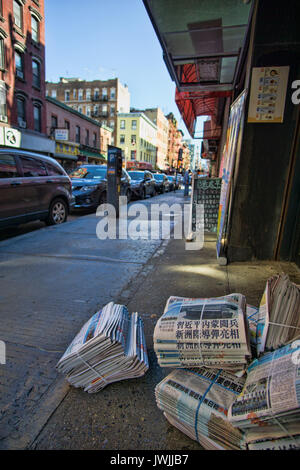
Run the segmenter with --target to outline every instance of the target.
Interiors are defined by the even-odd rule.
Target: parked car
[[[128,173],[131,179],[131,187],[132,193],[136,198],[141,199],[145,199],[148,195],[151,197],[156,195],[156,185],[155,180],[152,173],[146,170],[147,171],[129,171]]]
[[[79,167],[69,175],[72,182],[72,189],[75,200],[74,211],[85,209],[86,210],[94,210],[101,204],[107,201],[107,165],[101,165],[87,164]],[[126,195],[129,201],[131,197],[130,178],[127,172],[123,168],[122,172],[121,183],[121,195]]]
[[[172,175],[167,175],[167,177],[169,181],[169,191],[175,191],[173,190],[178,188],[175,188],[175,177]],[[176,184],[177,186],[177,181]]]
[[[55,160],[49,157],[31,152],[23,151],[11,148],[0,148],[0,228],[17,225],[34,220],[42,220],[51,225],[60,224],[66,221],[70,209],[74,203],[72,196],[71,180],[59,163]]]
[[[156,191],[161,194],[170,190],[170,183],[166,175],[162,173],[156,173],[154,174],[153,174],[156,184]]]

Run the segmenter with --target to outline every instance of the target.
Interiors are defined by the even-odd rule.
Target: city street
[[[102,306],[112,300],[116,301],[122,291],[126,296],[126,286],[134,279],[141,283],[151,267],[150,259],[160,252],[165,243],[161,240],[99,240],[96,236],[96,226],[99,220],[94,214],[79,216],[71,216],[68,222],[60,226],[47,227],[42,223],[37,222],[6,232],[7,239],[1,241],[0,251],[1,295],[0,299],[1,321],[1,340],[5,341],[7,350],[7,365],[1,368],[1,402],[2,418],[0,447],[9,448],[24,448],[32,442],[68,390],[65,380],[56,373],[55,364],[84,322]],[[172,194],[151,199],[151,201],[169,201],[175,199]],[[19,230],[28,232],[17,236]],[[149,198],[144,204],[150,204]]]
[[[1,402],[2,418],[0,447],[4,449],[131,449],[184,450],[199,449],[199,445],[170,425],[155,404],[154,387],[171,371],[158,367],[153,350],[153,332],[156,321],[162,314],[166,301],[170,295],[193,297],[210,297],[236,292],[244,293],[249,303],[258,306],[267,278],[277,272],[287,272],[293,281],[300,283],[299,271],[294,264],[279,262],[232,263],[228,266],[218,266],[215,254],[215,237],[207,234],[205,246],[200,252],[186,251],[184,240],[98,240],[96,236],[97,216],[92,214],[77,217],[61,226],[43,228],[2,241],[0,247],[1,305],[1,338],[7,345],[7,364],[1,367]],[[69,386],[64,378],[56,373],[55,365],[84,322],[109,301],[127,305],[130,312],[138,311],[143,318],[150,363],[150,369],[143,378],[111,384],[99,393],[91,395]],[[184,203],[183,190],[142,201],[147,207],[156,202]]]

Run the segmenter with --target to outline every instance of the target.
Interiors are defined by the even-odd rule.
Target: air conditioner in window
[[[0,121],[3,122],[7,123],[8,121],[8,119],[6,115],[0,115]]]
[[[26,121],[22,120],[24,119],[18,118],[18,124],[20,128],[26,128],[27,126]]]

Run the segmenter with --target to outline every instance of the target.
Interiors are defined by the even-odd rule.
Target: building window
[[[98,116],[98,105],[94,105],[93,110],[93,116],[96,117]]]
[[[78,126],[76,126],[76,130],[75,139],[76,143],[80,143],[80,127]]]
[[[27,127],[26,126],[26,114],[25,99],[21,97],[17,97],[17,113],[18,125],[23,128]]]
[[[91,100],[91,90],[90,89],[86,89],[86,100],[89,101]]]
[[[15,53],[15,60],[16,72],[16,76],[19,78],[24,79],[24,55],[20,52],[16,50]]]
[[[15,25],[19,28],[22,29],[23,21],[23,12],[21,4],[16,0],[14,0],[13,3],[13,9],[14,21]]]
[[[94,99],[99,99],[99,89],[98,88],[94,90]]]
[[[131,128],[132,130],[136,130],[137,126],[137,121],[136,120],[132,120],[131,124]]]
[[[5,69],[5,53],[4,40],[1,36],[0,38],[0,69]]]
[[[125,135],[121,134],[123,135],[120,135],[120,144],[124,144],[125,142]]]
[[[51,127],[52,129],[56,129],[58,127],[58,123],[57,116],[53,115],[51,117]]]
[[[70,101],[70,91],[69,90],[65,90],[65,101]]]
[[[70,122],[66,120],[64,121],[65,129],[71,130],[70,129]]]
[[[33,82],[33,86],[40,88],[40,79],[41,81],[40,72],[40,64],[36,60],[32,60],[32,64]]]
[[[34,118],[34,130],[38,132],[41,132],[41,107],[38,105],[34,105],[33,109],[34,113],[33,112]]]
[[[111,88],[110,91],[110,97],[111,99],[115,99],[116,95],[115,94],[115,88]]]
[[[39,42],[39,22],[36,17],[32,15],[31,18],[31,22],[32,38],[35,42]]]
[[[115,122],[112,120],[110,120],[110,126],[113,130],[115,126]]]
[[[56,98],[57,94],[56,90],[52,90],[51,92],[51,96],[52,98]]]
[[[120,129],[125,129],[125,120],[121,120],[120,123]]]
[[[102,98],[105,98],[103,99],[107,98],[107,88],[103,88],[102,91]]]
[[[81,101],[83,100],[83,91],[84,90],[80,89],[78,91],[78,100]]]
[[[89,118],[91,114],[91,110],[90,106],[86,106],[86,114]]]
[[[103,116],[107,116],[108,115],[107,110],[107,105],[103,105],[102,108],[102,114]]]
[[[76,89],[73,89],[73,99],[76,99]]]
[[[85,145],[87,145],[88,147],[89,143],[89,131],[90,130],[86,129],[86,132]]]
[[[131,135],[131,144],[134,145],[136,144],[136,135]]]
[[[115,112],[115,105],[111,105],[110,108],[110,115],[113,116]]]
[[[78,112],[81,113],[82,113],[82,106],[78,106]]]
[[[136,150],[132,151],[131,152],[131,160],[136,160]]]
[[[97,133],[94,132],[93,135],[93,147],[96,148],[97,146]]]

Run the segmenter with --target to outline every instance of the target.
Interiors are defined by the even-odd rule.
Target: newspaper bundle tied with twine
[[[244,370],[251,356],[248,326],[247,322],[245,297],[240,294],[231,294],[223,297],[193,299],[178,297],[169,297],[163,314],[156,324],[154,332],[154,347],[160,366],[177,368],[186,367],[218,367],[234,372]]]
[[[64,374],[71,385],[84,388],[89,393],[97,392],[110,383],[122,380],[143,376],[149,367],[142,319],[136,312],[130,315],[126,307],[110,302],[91,318],[85,324],[69,346],[57,365],[57,369]]]
[[[202,367],[195,369],[177,369],[172,372],[156,386],[155,393],[158,408],[162,410],[168,421],[191,438],[200,443],[206,449],[215,450],[237,450],[244,447],[243,433],[232,425],[227,418],[228,408],[240,393],[245,382],[245,378],[239,378],[232,374],[221,370]]]
[[[274,276],[268,279],[264,293],[260,304],[258,316],[257,329],[257,354],[258,356],[264,352],[276,349],[300,337],[300,292],[299,287],[290,281],[288,275],[283,274]]]
[[[233,425],[246,432],[245,440],[250,450],[271,449],[279,449],[283,450],[300,448],[300,341],[296,341],[273,352],[267,353],[250,364],[247,371],[247,378],[242,392],[238,398],[232,403],[228,413],[228,418]]]

